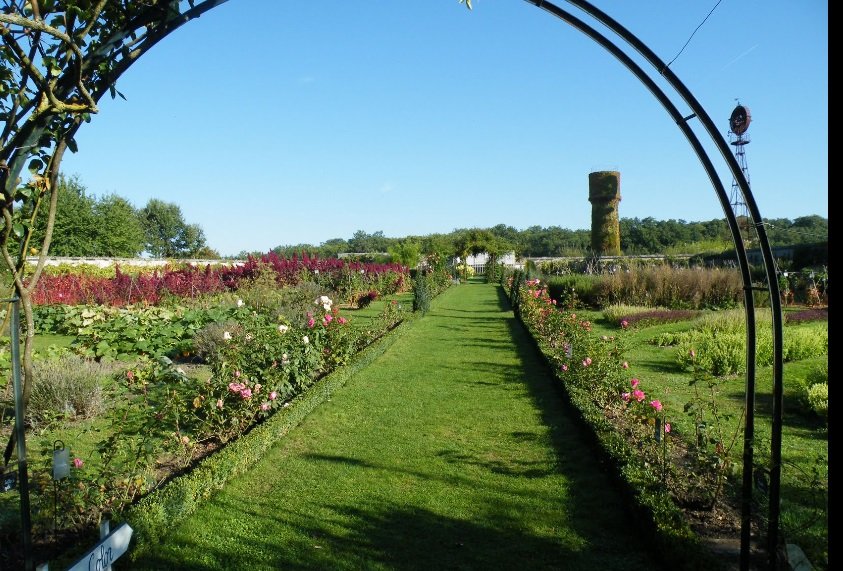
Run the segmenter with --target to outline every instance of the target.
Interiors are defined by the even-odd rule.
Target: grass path
[[[390,350],[335,394],[281,441],[251,471],[232,482],[190,518],[168,532],[166,541],[131,569],[234,570],[400,570],[473,569],[636,570],[659,568],[638,539],[635,526],[620,509],[620,500],[562,408],[552,381],[497,286],[471,283],[451,288],[434,301],[432,311],[412,325]]]

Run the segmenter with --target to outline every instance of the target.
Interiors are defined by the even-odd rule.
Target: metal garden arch
[[[746,393],[745,398],[746,418],[744,432],[741,545],[740,567],[744,570],[749,568],[751,521],[751,505],[753,485],[756,331],[756,324],[753,291],[768,291],[773,317],[773,416],[772,420],[767,552],[770,570],[778,566],[783,387],[782,368],[782,310],[775,263],[760,213],[745,176],[726,142],[706,112],[693,95],[663,61],[639,39],[606,13],[584,0],[566,0],[571,4],[598,21],[639,53],[665,79],[692,112],[684,117],[665,93],[660,89],[649,75],[612,41],[574,15],[552,3],[541,0],[524,0],[555,16],[582,32],[608,51],[635,75],[659,101],[683,133],[701,162],[714,187],[732,233],[743,283],[746,321],[747,353]],[[691,119],[698,119],[724,159],[738,184],[753,222],[754,229],[759,240],[766,276],[766,287],[756,287],[752,283],[747,256],[736,217],[731,207],[728,195],[710,159],[688,123]]]
[[[585,0],[565,0],[571,5],[598,22],[638,54],[667,82],[690,113],[683,114],[672,100],[641,67],[617,44],[576,16],[553,3],[540,0],[525,0],[585,34],[622,63],[655,97],[685,136],[710,179],[731,231],[743,284],[747,343],[742,503],[741,568],[748,569],[753,481],[756,331],[753,291],[760,290],[769,293],[773,320],[773,413],[771,443],[767,553],[771,570],[778,565],[783,386],[782,377],[782,316],[780,295],[774,260],[761,216],[743,172],[725,140],[701,105],[664,62],[621,24]],[[26,21],[15,14],[0,14],[1,23],[37,34],[49,34],[73,47],[66,49],[69,63],[65,69],[51,68],[48,76],[35,78],[47,105],[36,113],[26,127],[16,131],[8,123],[3,135],[13,132],[6,147],[0,146],[0,180],[7,207],[16,196],[16,181],[26,162],[35,156],[45,159],[42,168],[47,180],[54,181],[65,149],[74,148],[73,137],[88,113],[96,112],[96,102],[107,92],[114,94],[113,83],[144,53],[162,39],[183,25],[229,0],[187,0],[188,7],[180,8],[181,0],[169,0],[154,3],[136,19],[125,23],[124,28],[109,30],[107,41],[94,56],[93,64],[107,67],[87,89],[81,70],[95,78],[95,71],[85,67],[84,55],[72,40],[51,27],[36,13],[34,20]],[[753,286],[746,252],[729,198],[711,159],[690,125],[691,120],[698,120],[718,150],[740,188],[759,242],[766,275],[766,286]],[[101,0],[95,10],[120,10],[122,6]],[[16,53],[16,58],[28,64],[32,62],[25,53]],[[135,31],[141,28],[147,29],[141,38],[136,38]],[[6,449],[7,463],[15,439]],[[32,349],[27,338],[25,354]],[[52,154],[42,151],[53,146]],[[50,245],[48,237],[44,250]]]

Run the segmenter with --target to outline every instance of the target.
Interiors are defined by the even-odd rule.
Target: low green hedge
[[[176,524],[193,513],[202,503],[234,477],[246,471],[260,460],[267,450],[296,426],[319,405],[329,398],[331,393],[346,384],[348,380],[385,352],[403,333],[416,316],[411,315],[408,319],[355,356],[350,363],[326,376],[290,401],[289,405],[202,461],[189,472],[172,480],[127,509],[117,521],[126,521],[133,528],[132,547],[126,556],[134,561],[155,547],[156,543]]]
[[[558,386],[563,399],[583,428],[583,433],[591,438],[596,451],[608,468],[610,474],[629,501],[627,507],[641,525],[637,530],[654,547],[654,551],[660,555],[666,567],[676,571],[713,571],[727,567],[700,540],[687,521],[684,513],[675,503],[653,467],[646,464],[644,459],[612,422],[606,418],[603,408],[596,404],[592,388],[566,383],[548,352],[544,350],[542,340],[535,335],[521,317],[519,288],[513,286],[511,294],[516,315],[551,373],[559,380]]]

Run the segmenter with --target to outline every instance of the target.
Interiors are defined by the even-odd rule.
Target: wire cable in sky
[[[792,228],[783,228],[772,224],[767,222],[763,222],[762,225],[772,229],[776,229],[784,231],[795,234],[828,239],[828,233],[822,233],[819,231],[814,231],[796,230]]]
[[[684,50],[689,44],[691,40],[696,33],[702,26],[707,20],[723,0],[718,0],[717,2],[708,14],[692,33],[684,45],[672,60],[668,63],[666,67],[669,67],[681,54]]]

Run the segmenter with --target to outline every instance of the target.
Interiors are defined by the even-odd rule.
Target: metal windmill
[[[751,141],[746,133],[751,121],[750,109],[738,102],[729,119],[730,128],[729,133],[730,144],[734,146],[736,159],[748,185],[750,180],[746,159],[745,147]],[[748,248],[752,242],[752,224],[746,203],[737,180],[733,178],[730,199],[731,206],[738,223],[744,243]]]

